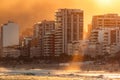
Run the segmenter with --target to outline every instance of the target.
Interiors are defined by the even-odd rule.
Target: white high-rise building
[[[19,28],[18,24],[17,24],[13,22],[10,22],[9,20],[9,22],[3,25],[2,24],[1,31],[1,37],[2,43],[2,47],[6,47],[10,46],[19,45]]]
[[[69,53],[69,52],[72,53],[74,52],[74,50],[79,50],[79,46],[78,48],[80,42],[83,38],[83,11],[79,9],[59,9],[56,13],[56,24],[55,39],[55,54],[59,54],[58,55],[62,53],[70,54]],[[76,48],[74,47],[76,49],[72,50],[70,50],[72,46],[76,46]]]
[[[0,43],[1,46],[1,53],[6,53],[12,49],[10,48],[14,48],[14,47],[19,45],[19,28],[18,24],[14,23],[15,22],[8,21],[8,23],[2,25],[1,28],[1,33],[0,38],[1,36],[1,42],[0,40],[1,44]]]

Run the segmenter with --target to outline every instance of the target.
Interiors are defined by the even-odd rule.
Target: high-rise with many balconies
[[[43,21],[42,21],[34,25],[34,37],[38,39],[38,46],[40,49],[39,54],[43,56],[51,56],[52,55],[53,57],[54,53],[54,35],[55,25],[55,21],[49,21],[45,20]]]
[[[74,50],[73,50],[69,49],[76,45],[77,46],[78,46],[78,45],[81,39],[82,41],[83,37],[83,11],[79,9],[59,9],[56,13],[56,24],[55,39],[55,53],[59,55],[59,54],[64,53],[69,54],[71,53],[72,54]],[[77,48],[75,50],[79,50],[79,47],[75,47]],[[69,51],[70,53],[68,53]]]

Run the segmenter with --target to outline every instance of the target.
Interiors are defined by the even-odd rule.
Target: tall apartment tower
[[[55,53],[58,54],[64,53],[69,54],[68,52],[68,50],[69,52],[68,47],[69,42],[71,45],[74,44],[81,42],[79,41],[83,39],[83,11],[79,9],[59,9],[56,13],[56,25],[55,40]]]
[[[55,21],[49,21],[46,20],[42,21],[34,25],[34,36],[36,39],[37,37],[39,42],[38,43],[38,47],[40,47],[40,52],[42,56],[47,56],[55,54],[54,53],[54,41],[53,43],[54,39],[54,35],[55,25]]]
[[[100,27],[120,27],[120,16],[117,14],[107,14],[103,15],[99,15],[93,16],[92,23],[92,28],[94,29]]]
[[[7,55],[7,54],[10,50],[11,52],[13,48],[14,50],[14,47],[19,45],[19,28],[18,24],[15,23],[11,21],[6,22],[8,23],[2,25],[0,29],[0,34],[1,32],[0,37],[0,48],[2,55],[1,54],[2,57]]]

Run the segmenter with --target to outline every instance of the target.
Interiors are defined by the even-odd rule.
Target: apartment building
[[[119,27],[115,27],[111,28],[105,27],[107,28],[97,28],[92,30],[90,40],[90,44],[93,48],[94,46],[95,51],[96,49],[95,53],[98,54],[103,54],[103,55],[107,53],[111,54],[114,53],[118,52],[119,50],[120,45],[119,47],[120,41],[120,32]],[[99,48],[99,49],[96,48],[100,47]]]
[[[116,27],[120,27],[120,16],[117,14],[105,14],[103,15],[99,15],[93,16],[92,21],[92,28],[94,29],[100,27],[114,27],[112,26]]]
[[[1,55],[2,57],[6,57],[6,55],[8,51],[9,50],[10,51],[17,47],[18,45],[19,47],[19,28],[18,24],[11,21],[8,21],[8,22],[2,25],[0,31],[1,35],[0,33],[0,45]],[[6,51],[7,49],[7,52]]]
[[[37,22],[34,26],[34,37],[38,39],[38,44],[37,48],[38,46],[40,50],[39,54],[40,52],[40,55],[44,56],[51,55],[53,53],[54,54],[53,48],[54,44],[53,42],[54,40],[54,35],[55,25],[55,21],[49,21],[46,20],[42,21],[38,23]],[[50,50],[52,51],[49,51]]]
[[[83,37],[83,19],[84,21],[83,16],[84,16],[83,14],[83,10],[77,9],[59,9],[56,13],[56,24],[55,39],[55,54],[58,55],[62,53],[70,54],[68,53],[70,49],[70,47],[71,45],[78,46],[78,45],[81,39],[82,41]],[[72,50],[73,52],[72,53],[75,51],[73,50]],[[76,49],[74,50],[79,50],[77,49]]]

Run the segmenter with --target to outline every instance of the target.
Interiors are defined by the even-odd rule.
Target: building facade
[[[6,49],[9,50],[15,48],[17,46],[19,46],[19,28],[18,24],[15,23],[11,21],[8,21],[8,23],[2,25],[1,28],[0,33],[1,31],[0,40],[1,45],[0,43],[2,56],[6,55],[5,54]]]
[[[55,36],[54,31],[54,30],[50,32],[47,32],[43,38],[43,48],[44,52],[43,50],[45,56],[54,56],[55,54],[54,55],[55,48],[55,44],[54,46],[55,41],[54,34]]]
[[[92,28],[92,24],[88,24],[87,36],[87,39],[89,39],[91,34]]]
[[[120,16],[117,14],[105,14],[103,15],[99,15],[93,16],[92,21],[92,27],[93,29],[101,27],[114,27],[112,26],[116,27],[120,27]]]
[[[38,46],[36,47],[39,47],[40,51],[41,52],[39,52],[41,56],[45,56],[50,55],[53,53],[54,55],[54,49],[53,51],[54,47],[54,35],[55,25],[55,21],[49,21],[45,20],[43,21],[42,21],[34,25],[34,37],[38,39]]]
[[[92,33],[91,34],[90,41],[91,49],[92,47],[95,51],[95,53],[101,55],[102,54],[103,55],[107,53],[110,54],[115,53],[119,51],[119,49],[120,45],[119,47],[120,41],[120,32],[119,27],[107,28],[108,27],[104,28],[99,28],[93,29]]]
[[[67,52],[69,52],[68,50],[70,47],[71,44],[78,45],[81,39],[82,41],[83,37],[83,11],[79,9],[59,9],[56,13],[56,24],[55,39],[55,54],[59,54],[58,55],[62,53],[70,54]],[[69,48],[68,47],[69,45]]]

